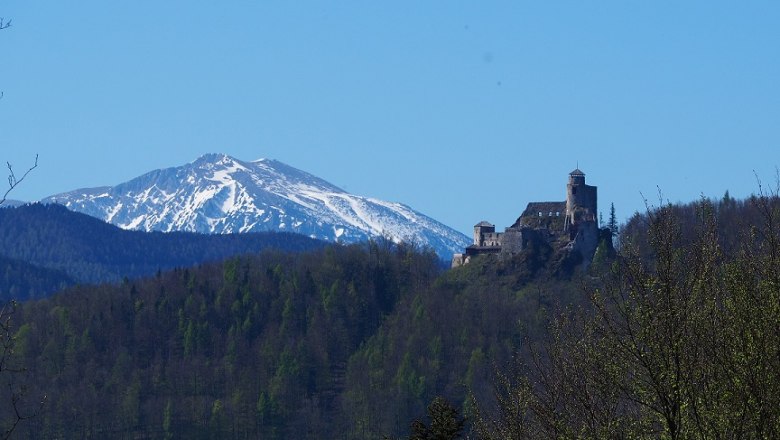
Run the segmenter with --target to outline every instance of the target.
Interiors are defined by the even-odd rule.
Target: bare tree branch
[[[13,365],[11,361],[16,342],[16,337],[11,320],[17,306],[15,300],[0,306],[0,372],[3,376],[3,381],[7,380],[8,392],[10,403],[10,419],[3,421],[9,423],[0,433],[0,439],[6,440],[12,436],[19,423],[34,417],[38,414],[45,402],[47,396],[43,396],[39,406],[35,410],[24,402],[26,393],[25,386],[17,384],[14,378],[26,372],[25,368]]]
[[[34,165],[29,168],[25,172],[21,177],[17,178],[10,162],[7,162],[7,167],[9,172],[8,179],[9,187],[3,195],[0,201],[0,206],[6,201],[8,194],[26,178],[28,174],[38,166],[38,154],[36,154],[35,159]]]
[[[7,381],[12,413],[10,425],[4,431],[0,431],[0,439],[10,439],[20,422],[35,417],[43,406],[46,397],[44,396],[37,410],[29,411],[23,403],[26,388],[15,383],[14,377],[26,371],[23,367],[14,366],[11,360],[15,346],[15,335],[12,327],[11,316],[16,309],[16,303],[13,301],[0,307],[0,372],[4,377],[8,373]],[[38,167],[38,155],[36,154],[34,164],[23,173],[21,177],[17,177],[10,162],[6,163],[8,170],[8,188],[0,199],[0,206],[6,201],[8,194],[26,178],[30,172]],[[4,17],[0,17],[0,31],[11,27],[11,20],[5,21]],[[0,91],[1,100],[4,92]]]
[[[5,21],[3,17],[0,17],[0,30],[6,29],[10,27],[11,26],[11,22],[12,20]],[[1,91],[0,91],[0,98],[1,100],[3,96],[3,92]]]

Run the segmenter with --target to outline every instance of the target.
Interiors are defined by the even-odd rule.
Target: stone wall
[[[505,234],[499,233],[492,232],[494,233],[487,233],[483,234],[481,246],[502,246],[502,236]]]
[[[523,229],[511,227],[507,228],[503,234],[502,246],[501,251],[502,254],[513,254],[521,252],[524,248],[523,243]]]
[[[592,259],[596,249],[597,248],[600,235],[598,226],[595,221],[588,221],[586,222],[582,222],[577,225],[577,231],[572,244],[572,249],[577,252],[582,256],[586,266]]]

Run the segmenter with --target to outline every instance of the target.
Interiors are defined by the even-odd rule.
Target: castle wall
[[[599,239],[599,230],[595,221],[588,221],[586,222],[581,222],[577,227],[577,233],[572,243],[572,249],[581,254],[586,265],[591,261],[597,247]]]
[[[597,186],[583,185],[580,191],[581,195],[578,204],[584,208],[590,213],[592,217],[584,220],[592,221],[596,221],[597,209]]]
[[[451,266],[456,267],[468,263],[472,256],[488,254],[512,255],[520,253],[534,243],[544,242],[561,246],[560,239],[566,239],[566,246],[570,251],[580,253],[585,264],[589,264],[598,245],[599,239],[599,231],[597,223],[597,186],[585,185],[585,175],[578,168],[569,174],[566,202],[531,202],[514,224],[501,233],[495,232],[495,226],[485,220],[474,226],[474,243],[466,248],[464,254],[455,254]]]
[[[510,254],[519,253],[523,248],[523,233],[521,229],[517,228],[511,228],[506,228],[506,229],[503,235],[501,251],[502,254]]]
[[[494,233],[489,233],[483,234],[482,241],[482,246],[501,246],[502,236],[504,234],[492,232]]]

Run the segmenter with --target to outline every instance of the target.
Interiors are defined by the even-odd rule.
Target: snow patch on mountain
[[[153,171],[116,186],[77,190],[48,197],[41,202],[62,204],[72,210],[88,214],[123,228],[150,231],[187,231],[205,233],[240,233],[278,230],[299,233],[328,241],[349,243],[387,236],[397,242],[404,240],[431,247],[443,258],[448,258],[469,244],[468,237],[402,204],[350,194],[322,179],[275,160],[261,159],[249,162],[241,161],[224,154],[209,154],[183,166]]]

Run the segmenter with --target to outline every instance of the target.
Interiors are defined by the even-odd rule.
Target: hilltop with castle
[[[608,229],[600,229],[597,220],[597,187],[585,184],[585,174],[577,168],[570,173],[566,189],[566,200],[558,202],[531,202],[512,226],[506,228],[504,232],[496,232],[495,226],[487,221],[483,221],[474,226],[474,243],[467,247],[464,252],[453,256],[452,267],[457,267],[468,263],[474,255],[497,254],[504,256],[519,254],[531,244],[546,243],[554,248],[561,248],[580,255],[587,266],[592,260],[600,240],[610,233]]]

